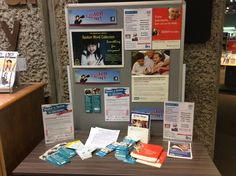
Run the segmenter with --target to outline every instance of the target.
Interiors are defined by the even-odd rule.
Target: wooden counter
[[[12,171],[32,150],[43,138],[43,123],[42,119],[41,106],[44,102],[44,98],[43,91],[44,84],[40,83],[36,84],[28,85],[23,85],[18,88],[12,94],[8,94],[4,93],[0,94],[0,175],[9,175]]]
[[[188,176],[192,175],[197,176],[220,176],[219,172],[215,166],[203,145],[198,142],[193,142],[192,146],[193,156],[192,160],[173,158],[167,158],[162,167],[161,168],[157,168],[145,165],[139,163],[133,164],[128,164],[121,161],[116,160],[114,156],[114,152],[110,154],[103,158],[100,158],[94,155],[93,157],[85,160],[81,160],[78,156],[74,157],[71,162],[61,167],[55,166],[39,159],[40,154],[41,155],[48,149],[56,144],[45,145],[44,141],[41,141],[39,145],[32,151],[18,167],[13,171],[13,175],[20,176],[53,176],[51,175],[60,176],[76,176],[74,175],[89,176],[96,175],[103,176],[101,175],[110,176],[176,176]],[[167,141],[162,141],[162,134],[152,135],[150,143],[162,145],[166,151],[167,149]],[[76,139],[80,139],[84,144],[88,136],[88,132],[79,131],[76,135]],[[119,141],[125,136],[125,133],[121,133]]]

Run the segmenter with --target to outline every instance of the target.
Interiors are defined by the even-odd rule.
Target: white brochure
[[[44,127],[45,140],[45,144],[52,143],[68,139],[73,139],[74,137],[74,130],[73,115],[72,108],[71,104],[67,103],[63,103],[59,104],[48,104],[42,105],[42,111]]]
[[[168,139],[186,141],[192,141],[193,135],[193,131],[194,111],[194,103],[188,102],[180,102],[166,101],[168,102],[164,102],[164,112],[163,131],[163,137],[164,139]]]

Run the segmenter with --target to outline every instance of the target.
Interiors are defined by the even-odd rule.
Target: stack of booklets
[[[140,142],[133,148],[135,148],[131,153],[130,155],[135,158],[137,159],[136,162],[155,167],[160,168],[164,162],[166,158],[167,154],[163,149],[162,146],[152,144],[148,144]]]

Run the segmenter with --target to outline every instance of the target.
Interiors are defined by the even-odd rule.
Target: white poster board
[[[74,137],[74,126],[72,108],[71,104],[67,103],[62,103],[58,104],[48,104],[42,105],[42,111],[44,128],[45,142],[46,144],[51,143],[52,143],[68,139],[73,139]]]

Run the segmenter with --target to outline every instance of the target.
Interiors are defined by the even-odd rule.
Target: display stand
[[[81,130],[87,130],[94,126],[103,127],[113,129],[123,129],[127,130],[127,122],[117,122],[105,121],[104,102],[104,91],[103,93],[104,87],[130,87],[131,91],[131,69],[132,63],[131,59],[132,51],[124,49],[124,60],[123,67],[111,68],[116,71],[120,71],[120,83],[115,85],[113,84],[82,84],[76,83],[75,73],[79,69],[74,67],[73,68],[74,64],[71,58],[73,58],[72,50],[71,31],[75,30],[86,31],[91,30],[99,31],[104,30],[110,31],[120,29],[124,29],[124,10],[127,9],[154,8],[161,8],[178,7],[182,9],[182,20],[181,29],[180,48],[170,49],[170,55],[171,61],[170,65],[169,80],[168,101],[183,101],[184,88],[183,81],[183,58],[184,40],[185,18],[185,2],[182,0],[178,0],[174,1],[154,1],[132,2],[122,2],[100,3],[90,3],[90,1],[87,3],[67,4],[65,8],[67,24],[67,36],[69,49],[70,65],[69,67],[71,75],[70,74],[71,86],[72,100],[73,104],[75,128]],[[96,25],[88,26],[89,25],[74,26],[70,26],[69,18],[69,14],[70,10],[75,10],[96,9],[107,9],[111,8],[116,9],[117,13],[117,24]],[[101,113],[86,113],[84,109],[84,90],[90,88],[100,88],[101,92],[101,105],[102,109]],[[143,103],[130,101],[130,111],[131,111],[137,108],[163,108],[163,102],[145,102]],[[162,122],[156,121],[152,121],[152,132],[162,131]],[[95,70],[105,70],[108,68],[92,68]],[[78,68],[82,70],[85,68]]]

